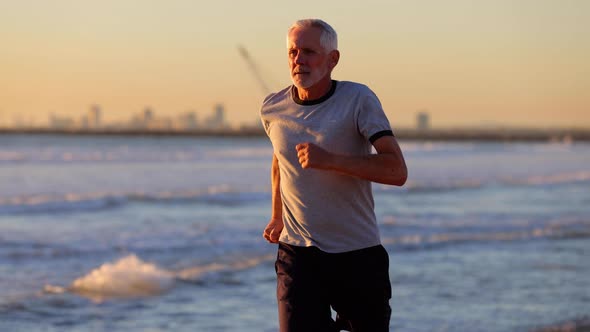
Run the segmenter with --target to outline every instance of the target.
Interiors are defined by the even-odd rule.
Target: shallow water
[[[265,138],[154,138],[27,136],[0,136],[0,331],[277,331],[274,265],[275,246],[267,244],[260,235],[270,213],[269,169],[272,150]],[[590,278],[590,144],[495,143],[428,143],[402,142],[411,177],[404,188],[374,185],[376,208],[383,242],[391,257],[390,272],[394,291],[392,331],[525,331],[590,315]]]

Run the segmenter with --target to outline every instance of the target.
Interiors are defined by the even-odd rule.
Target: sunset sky
[[[10,124],[17,118],[46,123],[50,112],[78,118],[93,104],[102,105],[105,121],[124,121],[149,106],[159,115],[170,116],[192,110],[205,118],[217,103],[224,104],[230,121],[235,124],[256,122],[261,102],[265,94],[238,51],[238,45],[243,45],[251,55],[268,85],[277,90],[289,84],[285,38],[287,28],[296,18],[319,17],[331,24],[339,34],[340,61],[332,78],[365,83],[378,94],[393,126],[413,126],[418,110],[428,110],[433,126],[471,126],[590,127],[590,1],[582,0],[427,0],[405,1],[388,0],[292,1],[263,0],[233,1],[69,0],[15,0],[0,2],[0,125]]]

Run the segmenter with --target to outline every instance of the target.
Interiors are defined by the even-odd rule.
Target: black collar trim
[[[330,90],[323,96],[317,99],[311,100],[301,100],[298,96],[297,89],[293,84],[291,88],[291,93],[293,101],[298,104],[301,105],[307,106],[320,104],[330,98],[334,93],[336,89],[337,82],[336,80],[332,80],[332,84]]]

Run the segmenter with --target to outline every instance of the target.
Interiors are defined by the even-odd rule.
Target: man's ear
[[[339,60],[340,54],[338,50],[334,50],[329,53],[329,63],[330,69],[332,69],[338,64]]]

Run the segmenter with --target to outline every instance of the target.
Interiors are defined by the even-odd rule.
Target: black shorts
[[[349,252],[333,254],[324,252],[315,247],[299,247],[280,243],[275,267],[277,275],[277,296],[279,311],[280,332],[327,332],[344,330],[358,332],[372,332],[389,331],[391,287],[389,276],[389,257],[382,245]],[[337,314],[336,321],[332,320],[330,306]]]

